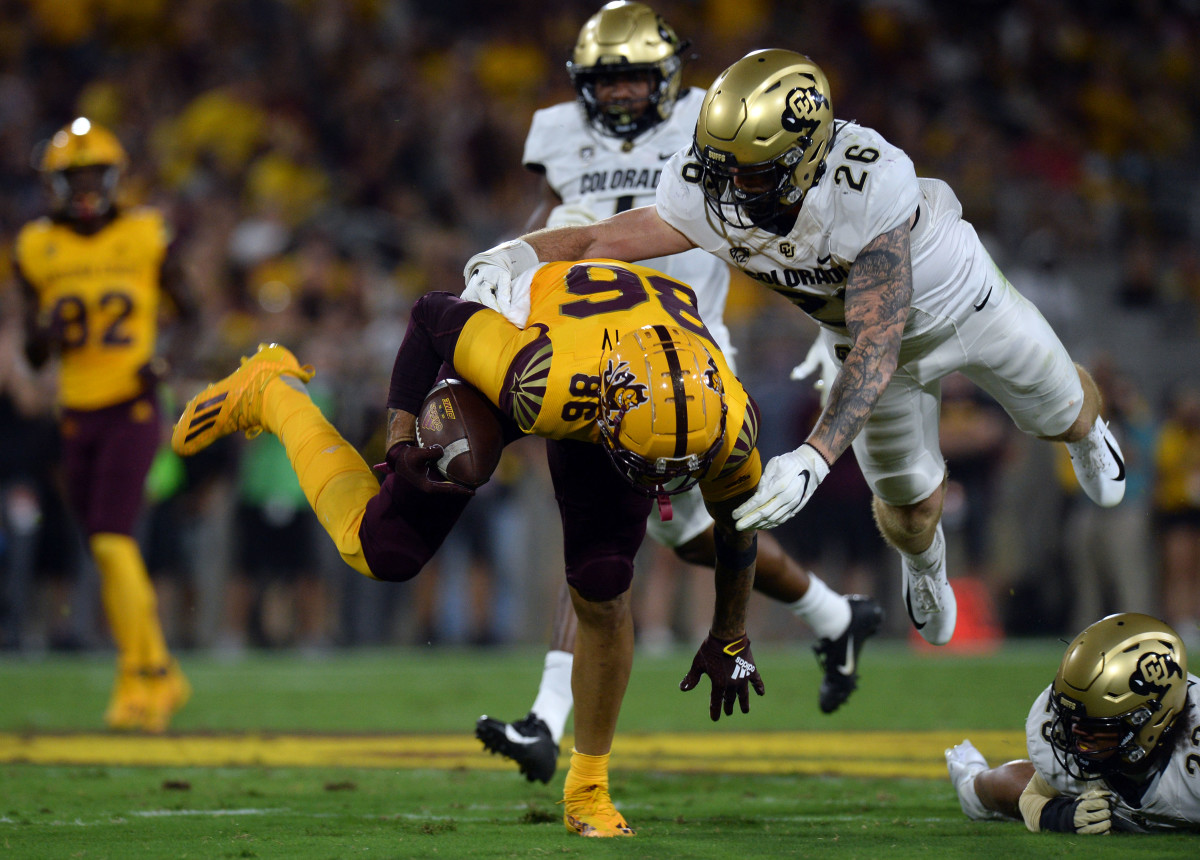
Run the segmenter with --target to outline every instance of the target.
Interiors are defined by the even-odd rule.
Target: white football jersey
[[[1079,781],[1070,776],[1056,760],[1049,739],[1052,716],[1049,703],[1052,686],[1048,686],[1035,701],[1028,715],[1026,727],[1028,755],[1038,773],[1053,787],[1064,795],[1078,796],[1093,788],[1103,787],[1114,791],[1117,801],[1114,812],[1122,829],[1141,830],[1187,829],[1200,830],[1200,724],[1195,723],[1200,717],[1200,679],[1189,673],[1188,699],[1191,705],[1193,722],[1189,737],[1181,739],[1184,745],[1176,748],[1165,769],[1148,784],[1138,797],[1126,797],[1114,786],[1103,780]]]
[[[623,211],[653,204],[662,169],[678,152],[689,152],[704,91],[692,87],[681,92],[668,119],[643,133],[629,145],[624,140],[600,134],[588,123],[578,103],[571,101],[536,111],[525,144],[523,163],[527,168],[543,174],[551,187],[564,203],[584,206],[599,220]],[[729,269],[725,262],[697,249],[674,256],[639,261],[691,286],[696,292],[700,314],[711,334],[729,361],[735,353],[722,317],[729,288]]]
[[[867,243],[917,216],[910,235],[914,292],[901,361],[921,353],[913,347],[942,341],[954,322],[966,316],[991,287],[1004,282],[970,224],[962,219],[962,208],[950,187],[940,180],[918,178],[910,158],[873,129],[838,120],[823,178],[807,192],[794,227],[785,237],[758,228],[738,229],[723,222],[708,208],[700,186],[700,166],[689,151],[681,151],[667,165],[655,199],[659,215],[698,246],[726,260],[785,297],[823,325],[845,335],[844,294],[850,268]]]

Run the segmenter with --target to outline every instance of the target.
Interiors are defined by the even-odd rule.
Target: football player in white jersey
[[[1072,358],[1036,308],[1019,294],[993,263],[946,183],[917,177],[911,159],[872,129],[834,118],[828,82],[822,70],[805,55],[772,48],[750,53],[723,72],[709,88],[701,105],[692,148],[675,153],[660,178],[655,205],[625,212],[590,225],[538,231],[473,257],[465,274],[486,303],[520,306],[512,288],[512,276],[542,261],[597,256],[633,261],[700,247],[733,264],[794,303],[829,332],[830,358],[840,365],[822,413],[802,446],[770,460],[756,494],[736,511],[739,529],[768,529],[786,521],[808,502],[833,463],[850,445],[874,495],[873,509],[882,534],[901,556],[903,599],[914,626],[933,645],[950,642],[956,623],[956,600],[946,575],[941,517],[946,471],[937,436],[941,378],[958,370],[999,401],[1020,429],[1042,439],[1066,442],[1080,485],[1101,506],[1117,505],[1124,493],[1125,469],[1117,443],[1099,416],[1100,399],[1093,380]]]
[[[646,4],[618,0],[605,5],[583,25],[567,68],[578,98],[535,112],[522,156],[526,168],[545,176],[545,202],[531,220],[532,227],[547,210],[549,227],[589,224],[608,216],[653,204],[662,169],[677,155],[690,149],[704,90],[681,87],[682,54],[688,45]],[[764,535],[759,538],[756,587],[768,596],[785,603],[812,628],[819,640],[814,649],[824,672],[818,703],[829,714],[842,705],[856,687],[858,655],[866,639],[877,632],[883,611],[870,596],[838,594],[788,556],[777,541]],[[571,684],[575,627],[569,594],[564,586],[557,605],[554,629],[537,696],[527,717],[511,723],[485,715],[477,721],[476,734],[487,749],[513,759],[529,780],[549,781],[555,771],[561,737],[573,703]],[[649,260],[647,264],[693,287],[706,326],[732,365],[734,352],[723,317],[730,276],[728,263],[698,248]],[[714,562],[713,524],[698,490],[672,497],[672,517],[665,522],[657,508],[648,520],[648,535],[687,562],[711,567]],[[523,327],[527,314],[507,308],[506,317]]]
[[[1086,628],[1069,644],[1054,681],[1036,698],[1026,721],[1028,760],[1017,760],[992,768],[968,740],[946,751],[947,765],[964,813],[974,820],[1021,819],[1030,830],[1098,834],[1114,831],[1200,830],[1200,679],[1187,672],[1185,647],[1177,633],[1164,622],[1144,614],[1124,613],[1106,617]]]

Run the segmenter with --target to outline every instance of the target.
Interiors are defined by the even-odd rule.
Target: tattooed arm
[[[836,460],[863,428],[897,367],[901,341],[913,293],[909,238],[910,222],[877,237],[863,249],[852,266],[846,288],[845,309],[847,325],[855,341],[829,391],[828,401],[808,439],[797,449],[769,460],[753,496],[733,511],[737,528],[742,531],[774,527],[790,519],[807,503]]]
[[[861,252],[850,270],[845,299],[846,323],[855,341],[829,391],[828,402],[807,440],[832,465],[862,429],[897,366],[901,341],[913,293],[910,247],[910,227],[907,223],[876,238]]]

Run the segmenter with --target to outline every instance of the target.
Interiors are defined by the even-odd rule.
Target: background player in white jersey
[[[992,769],[968,740],[946,751],[948,769],[964,812],[972,819],[1022,819],[1030,830],[1101,834],[1112,830],[1141,832],[1184,829],[1200,831],[1200,680],[1187,672],[1185,647],[1176,632],[1162,621],[1144,614],[1124,613],[1106,617],[1084,629],[1069,645],[1054,680],[1033,703],[1026,724],[1028,760],[1015,760]]]
[[[530,226],[548,209],[547,224],[552,227],[583,224],[653,203],[661,170],[676,153],[690,148],[704,90],[681,87],[682,54],[688,46],[663,19],[644,3],[617,1],[606,4],[582,26],[568,69],[578,99],[535,112],[522,156],[525,167],[545,176],[545,201]],[[882,611],[871,597],[839,595],[785,554],[778,542],[760,535],[756,583],[768,596],[789,604],[820,638],[815,648],[825,674],[818,701],[825,713],[835,711],[856,688],[858,651],[882,621]],[[570,683],[576,623],[565,586],[557,604],[554,628],[537,696],[528,716],[511,724],[485,715],[477,721],[476,734],[487,749],[514,759],[528,779],[548,781],[555,772],[560,740],[573,703]],[[706,326],[732,365],[734,352],[723,316],[731,276],[727,262],[699,249],[652,259],[647,264],[693,287]],[[648,535],[690,564],[713,565],[712,522],[698,491],[673,497],[673,517],[664,523],[657,508],[648,520]],[[523,327],[526,315],[509,311],[510,320]]]
[[[539,261],[594,256],[633,261],[699,247],[734,264],[793,302],[831,334],[831,357],[841,365],[815,426],[801,447],[770,460],[756,494],[735,512],[740,529],[771,528],[789,519],[808,502],[833,463],[850,445],[874,495],[873,508],[881,533],[902,557],[902,594],[913,624],[927,641],[940,646],[952,639],[956,618],[955,596],[946,576],[941,518],[946,472],[937,434],[941,378],[958,370],[999,401],[1020,429],[1039,438],[1067,443],[1077,476],[1089,497],[1102,506],[1117,505],[1124,493],[1125,468],[1116,442],[1099,416],[1101,400],[1091,377],[1075,363],[1040,313],[1012,287],[992,262],[951,189],[942,181],[917,178],[911,159],[872,129],[834,119],[827,77],[809,58],[788,50],[753,51],[722,73],[710,87],[701,106],[692,149],[676,153],[662,173],[654,206],[633,210],[590,225],[537,232],[478,255],[468,265],[468,279],[484,300],[513,307],[512,276]]]

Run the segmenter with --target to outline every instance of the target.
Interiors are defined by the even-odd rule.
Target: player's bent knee
[[[416,576],[436,551],[438,545],[432,545],[414,524],[395,514],[393,500],[386,483],[379,495],[368,502],[358,529],[359,553],[350,552],[351,548],[339,546],[343,559],[358,571],[379,580],[402,583]]]
[[[369,554],[365,551],[357,557],[342,554],[342,558],[352,567],[369,577],[388,582],[402,582],[410,580],[420,572],[424,565],[424,561],[411,553],[391,546],[379,547]]]

